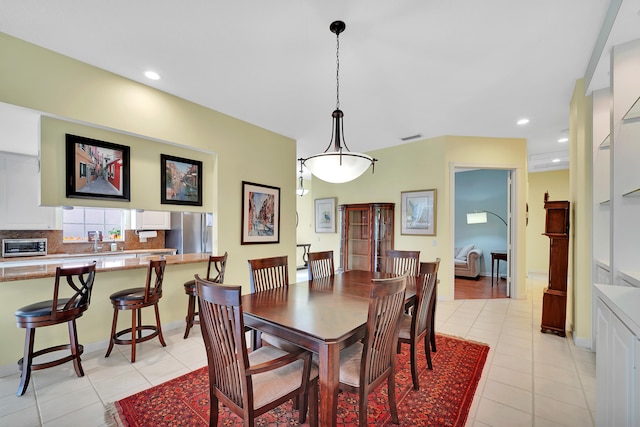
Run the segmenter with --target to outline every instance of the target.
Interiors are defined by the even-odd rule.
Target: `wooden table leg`
[[[494,280],[494,265],[496,260],[492,253],[492,261],[491,259],[492,266],[491,264],[492,269],[491,273],[492,285],[491,285],[493,288]]]
[[[323,427],[326,426],[336,426],[339,378],[339,346],[336,344],[325,344],[319,348],[319,387],[320,391],[319,418],[319,425]]]

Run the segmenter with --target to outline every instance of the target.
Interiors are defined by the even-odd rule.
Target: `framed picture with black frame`
[[[243,181],[242,184],[242,217],[241,244],[279,243],[280,209],[280,188],[276,187]]]
[[[194,206],[202,206],[202,162],[185,158],[161,154],[161,204],[187,205]]]
[[[130,201],[130,148],[126,146],[76,135],[66,134],[66,172],[65,176],[66,197],[71,198],[104,199],[110,199],[118,201]]]

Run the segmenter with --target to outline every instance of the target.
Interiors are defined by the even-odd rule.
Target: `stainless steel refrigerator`
[[[212,249],[212,213],[177,212],[171,212],[171,229],[165,232],[165,247],[177,249],[177,254],[198,253],[211,253]]]

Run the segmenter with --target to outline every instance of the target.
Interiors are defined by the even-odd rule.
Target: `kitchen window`
[[[124,241],[124,234],[125,216],[126,210],[120,209],[92,208],[83,208],[75,207],[72,209],[65,209],[62,211],[63,231],[63,242],[88,242],[88,232],[99,231],[103,237],[103,241]]]

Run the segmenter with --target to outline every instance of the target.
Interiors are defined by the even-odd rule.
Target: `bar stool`
[[[195,316],[199,316],[199,313],[195,309],[197,297],[197,292],[195,279],[184,283],[184,290],[188,297],[188,307],[186,319],[186,327],[183,339],[188,338],[189,333],[194,324],[200,324],[199,320],[195,320]],[[207,281],[223,284],[227,257],[227,252],[225,252],[223,256],[210,256],[209,258],[206,276]],[[215,271],[215,276],[212,276],[212,266]]]
[[[149,261],[145,287],[132,288],[123,290],[113,293],[110,297],[114,310],[110,343],[105,357],[109,356],[115,344],[131,345],[131,362],[135,363],[136,349],[136,343],[145,342],[158,336],[162,347],[166,346],[162,333],[158,304],[162,294],[162,284],[166,263],[165,259]],[[132,327],[116,332],[118,314],[119,310],[132,310]],[[156,325],[142,325],[142,317],[141,308],[154,306]],[[145,336],[141,335],[143,330],[149,330],[153,332]],[[130,339],[123,339],[119,337],[130,333]],[[150,285],[155,275],[154,286]]]
[[[78,343],[76,321],[89,307],[92,289],[94,281],[96,264],[94,263],[78,267],[57,267],[53,295],[53,299],[32,304],[18,309],[15,313],[18,328],[26,328],[24,355],[18,362],[19,369],[22,371],[20,384],[17,393],[18,397],[24,395],[30,380],[31,371],[52,367],[73,360],[75,372],[79,378],[85,375],[81,365],[81,356],[83,352],[83,346]],[[70,343],[33,351],[36,328],[58,324],[68,322],[69,339]],[[44,354],[69,349],[71,354],[52,361],[34,364],[33,359]],[[71,290],[72,294],[69,298],[61,296],[67,292],[60,288],[62,277]]]

